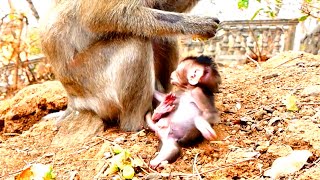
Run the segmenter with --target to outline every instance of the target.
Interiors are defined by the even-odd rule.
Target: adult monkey
[[[162,38],[153,38],[152,42],[154,53],[155,73],[157,81],[159,81],[161,86],[157,86],[159,91],[162,87],[165,92],[169,92],[171,86],[170,82],[170,75],[175,69],[177,65],[179,57],[178,53],[177,42],[177,38],[175,37],[166,38],[160,37]],[[153,1],[153,5],[149,4],[150,7],[161,10],[168,11],[177,12],[181,13],[190,11],[200,0],[163,0],[161,1]]]
[[[175,6],[181,3],[176,9],[181,12],[188,4],[182,1],[128,0],[56,0],[56,4],[50,12],[46,23],[42,30],[42,46],[45,54],[54,68],[56,76],[62,83],[68,94],[68,107],[62,119],[76,111],[78,112],[72,119],[82,119],[93,113],[100,118],[106,120],[119,120],[121,129],[127,131],[137,131],[143,127],[145,114],[151,107],[155,81],[153,62],[152,38],[183,34],[194,34],[209,37],[214,36],[217,26],[217,18],[190,16],[189,15],[153,9],[149,7],[168,8],[171,1]],[[164,45],[164,41],[158,40],[160,48]],[[190,0],[191,5],[197,1]]]

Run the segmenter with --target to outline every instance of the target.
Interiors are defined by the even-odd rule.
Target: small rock
[[[268,113],[273,113],[275,110],[274,111],[273,107],[269,106],[263,106],[263,109]]]
[[[265,110],[261,109],[254,114],[254,119],[257,120],[262,120],[264,115],[268,114],[267,113]]]
[[[250,126],[251,130],[252,131],[253,131],[257,129],[257,124],[253,124]]]
[[[263,121],[262,124],[264,125],[268,125],[268,121]]]
[[[251,130],[251,126],[245,126],[247,127],[243,130],[247,131],[250,131]]]
[[[274,126],[282,119],[279,117],[273,117],[275,118],[271,118],[268,124],[268,126]]]
[[[285,156],[289,154],[293,151],[291,147],[288,145],[270,145],[268,148],[267,153],[269,153],[275,156]]]
[[[240,123],[241,125],[245,125],[249,124],[249,122],[252,124],[251,122],[253,121],[251,117],[245,116],[247,117],[241,117],[240,119]]]
[[[143,159],[147,159],[149,157],[145,154],[141,154],[141,158]]]
[[[320,93],[320,85],[311,85],[313,86],[309,86],[304,89],[301,94],[302,97],[313,96],[318,96]]]
[[[115,139],[114,142],[120,144],[122,144],[124,142],[125,138],[123,137],[119,137]]]
[[[251,140],[246,139],[242,141],[246,144],[252,144],[254,142]]]
[[[266,134],[268,137],[272,137],[270,136],[274,135],[274,127],[267,127],[266,129],[265,127]]]
[[[256,130],[258,131],[262,131],[263,129],[264,128],[260,125],[256,125]]]
[[[320,111],[318,111],[315,115],[311,117],[314,122],[318,122],[320,119]]]
[[[146,135],[145,130],[140,130],[142,131],[139,131],[138,135],[141,137],[147,136]]]
[[[255,149],[258,151],[267,151],[269,146],[270,146],[270,141],[261,141],[263,142],[258,142],[258,147]]]
[[[283,128],[278,128],[277,132],[281,133],[285,131],[284,130]]]

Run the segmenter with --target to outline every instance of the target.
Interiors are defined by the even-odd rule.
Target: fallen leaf
[[[32,172],[30,167],[29,167],[25,169],[21,172],[21,173],[16,176],[15,177],[16,180],[20,180],[31,179],[32,175],[33,177],[33,172]]]
[[[289,95],[288,94],[283,102],[286,106],[287,110],[292,111],[297,111],[298,109],[297,104],[296,106],[297,99],[296,97],[290,94]]]
[[[15,177],[16,180],[20,180],[35,179],[51,180],[55,179],[55,174],[53,173],[53,169],[51,165],[37,164],[33,164],[27,168],[20,173],[20,174]]]

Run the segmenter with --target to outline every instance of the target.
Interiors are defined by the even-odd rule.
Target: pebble
[[[268,113],[273,113],[275,110],[270,106],[263,106],[263,109]]]
[[[115,139],[114,142],[120,144],[124,142],[125,138],[123,137],[119,137]]]
[[[263,121],[263,123],[262,121],[263,125],[268,125],[270,123],[267,121]]]
[[[258,147],[255,149],[258,151],[267,151],[269,146],[270,146],[270,141],[261,141],[263,142],[259,142],[257,143]]]
[[[312,96],[316,96],[320,95],[320,85],[311,85],[313,86],[309,86],[302,90],[301,96],[303,97]]]
[[[268,114],[266,113],[268,112],[262,109],[258,110],[254,115],[254,119],[257,120],[262,120],[264,115]]]
[[[263,127],[259,125],[256,126],[257,131],[262,131],[263,129]]]
[[[250,144],[254,143],[252,140],[246,139],[242,141],[246,144]]]
[[[256,130],[257,126],[256,124],[252,124],[250,127],[251,131],[252,131]]]
[[[272,137],[270,136],[274,135],[274,127],[269,127],[265,128],[265,129],[267,137]]]
[[[250,131],[251,130],[251,126],[246,126],[245,131]]]
[[[246,117],[241,117],[240,120],[240,124],[245,125],[250,124],[248,125],[252,124],[252,120],[253,121],[251,117],[245,116]]]
[[[273,119],[272,117],[268,123],[268,126],[273,126],[277,125],[277,123],[282,119],[279,117],[273,117]]]
[[[141,138],[142,137],[146,136],[145,130],[140,131],[138,134]]]

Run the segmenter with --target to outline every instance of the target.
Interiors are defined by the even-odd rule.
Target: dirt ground
[[[219,70],[223,78],[221,93],[216,94],[216,104],[221,114],[221,124],[214,127],[219,134],[219,140],[210,142],[206,141],[194,147],[183,149],[182,155],[176,162],[154,170],[148,168],[148,162],[154,157],[157,150],[158,140],[154,133],[145,130],[135,133],[127,133],[121,132],[115,128],[109,128],[104,133],[85,142],[71,147],[62,147],[52,142],[57,133],[57,129],[53,120],[44,120],[34,123],[44,115],[66,107],[66,95],[59,84],[54,85],[34,86],[37,90],[23,90],[19,92],[19,97],[0,102],[0,179],[13,179],[22,169],[30,164],[39,163],[52,165],[58,179],[76,179],[74,174],[81,179],[117,179],[117,174],[106,177],[103,172],[107,166],[108,154],[116,143],[129,151],[133,157],[139,158],[145,162],[143,166],[137,169],[135,177],[139,179],[270,179],[263,176],[264,171],[268,170],[276,158],[287,155],[294,150],[309,150],[313,154],[301,170],[286,176],[281,179],[320,179],[319,157],[320,153],[320,56],[297,52],[285,52],[263,63],[258,68],[255,63],[233,66],[221,66]],[[299,110],[291,112],[287,110],[283,100],[289,95],[296,97]]]

